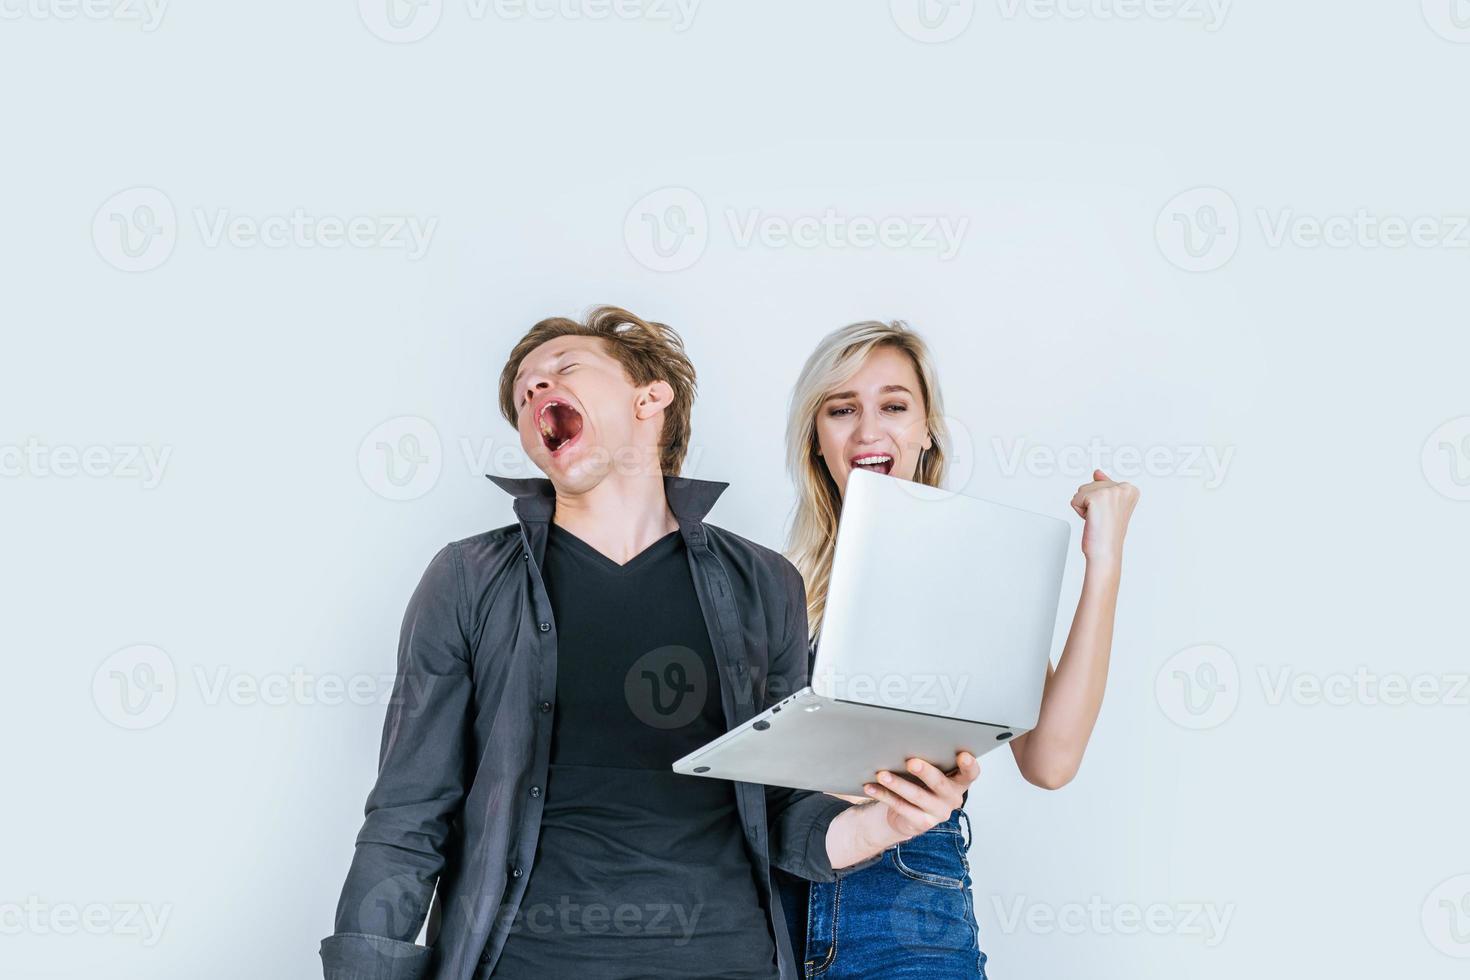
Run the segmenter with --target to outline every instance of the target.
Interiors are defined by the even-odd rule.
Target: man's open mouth
[[[574,440],[581,432],[583,423],[582,416],[568,404],[549,399],[540,409],[537,416],[538,429],[543,442],[553,455]]]
[[[853,457],[850,461],[851,466],[855,469],[867,470],[887,475],[893,467],[894,459],[891,455],[874,453]]]

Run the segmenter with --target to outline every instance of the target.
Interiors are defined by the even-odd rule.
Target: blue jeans
[[[969,845],[969,820],[962,810],[955,810],[948,820],[926,833],[887,850],[879,862],[830,882],[807,882],[782,873],[777,876],[792,940],[805,977],[838,980],[861,978],[948,980],[955,978],[985,978],[986,955],[980,950],[966,852]]]

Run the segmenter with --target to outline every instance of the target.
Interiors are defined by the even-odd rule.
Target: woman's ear
[[[666,409],[671,403],[673,396],[673,388],[665,381],[660,380],[653,382],[641,390],[635,406],[635,417],[642,421],[654,417]]]
[[[933,448],[934,442],[932,432],[926,429],[924,441],[922,444],[922,448],[927,451]]]

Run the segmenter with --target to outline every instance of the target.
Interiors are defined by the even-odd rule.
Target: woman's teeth
[[[851,463],[854,467],[871,470],[886,474],[892,469],[893,457],[885,454],[873,454],[854,458]]]

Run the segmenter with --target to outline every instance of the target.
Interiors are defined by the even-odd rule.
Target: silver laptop
[[[673,763],[675,773],[855,795],[883,768],[905,776],[904,760],[917,755],[950,772],[961,749],[979,756],[1036,726],[1071,532],[1063,520],[858,469],[850,474],[836,545],[828,601],[809,687],[791,693],[756,717]]]

